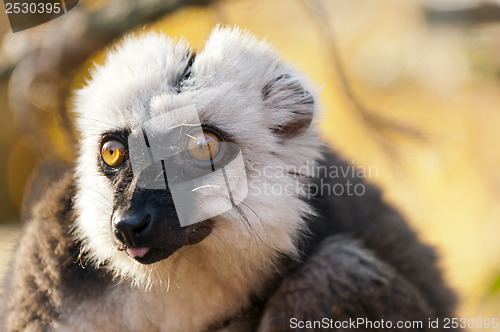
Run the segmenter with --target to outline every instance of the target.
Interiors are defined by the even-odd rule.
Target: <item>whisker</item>
[[[196,188],[192,189],[192,192],[194,192],[201,189],[208,188],[221,188],[220,186],[216,185],[203,185],[201,186],[200,186]]]
[[[113,202],[112,202],[105,196],[100,192],[93,188],[85,185],[81,183],[79,183],[79,185],[98,194],[106,200],[110,205],[111,208],[113,206]],[[96,199],[98,199],[92,196],[88,196]],[[99,202],[101,202],[100,200]]]
[[[87,117],[82,116],[78,114],[72,113],[70,116],[71,120],[73,118],[78,118],[86,120],[94,121],[99,123],[103,123],[108,125],[117,129],[123,129],[123,128],[115,124],[113,124],[109,122],[103,121],[102,119],[98,119]]]

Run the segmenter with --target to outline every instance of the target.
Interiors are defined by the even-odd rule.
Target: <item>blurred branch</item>
[[[41,131],[35,111],[40,109],[58,114],[69,139],[74,141],[74,136],[66,109],[66,99],[69,94],[69,82],[73,73],[91,54],[105,46],[128,30],[157,19],[182,7],[190,5],[208,5],[215,0],[151,0],[147,1],[127,0],[112,0],[103,8],[94,12],[88,11],[84,5],[80,4],[63,16],[39,27],[14,34],[10,32],[5,34],[0,51],[0,81],[9,79],[9,103],[16,122],[25,132],[34,136],[39,147],[47,146],[47,139]]]
[[[389,154],[390,157],[394,158],[398,157],[394,150],[394,146],[387,134],[390,132],[401,135],[421,141],[425,139],[424,135],[417,129],[412,126],[403,123],[397,122],[382,115],[377,111],[370,108],[363,103],[356,95],[345,72],[337,45],[336,39],[332,32],[333,30],[330,18],[326,15],[327,11],[323,6],[320,0],[305,0],[303,2],[316,25],[319,34],[324,40],[335,69],[340,80],[340,85],[344,94],[351,103],[352,109],[355,113],[360,121],[364,126]]]
[[[106,7],[94,12],[90,12],[82,5],[78,6],[71,11],[62,19],[60,18],[45,25],[25,33],[18,33],[14,37],[10,31],[4,39],[0,56],[0,79],[4,80],[8,78],[10,72],[28,55],[55,47],[50,52],[58,55],[63,60],[58,62],[59,66],[63,68],[68,67],[73,68],[73,63],[79,63],[97,49],[105,45],[126,31],[145,23],[153,21],[184,6],[195,5],[209,5],[214,0],[152,0],[148,1],[126,0],[112,0]],[[12,56],[6,50],[21,44],[26,47]],[[57,32],[57,34],[42,35],[41,31]],[[70,40],[64,38],[70,36]]]
[[[479,5],[456,9],[444,9],[438,8],[428,5],[424,6],[425,14],[427,20],[432,23],[463,23],[472,24],[495,23],[500,23],[500,6],[495,3],[480,3]]]

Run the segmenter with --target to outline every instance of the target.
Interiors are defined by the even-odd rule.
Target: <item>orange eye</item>
[[[186,151],[189,157],[198,162],[209,162],[214,160],[219,154],[222,148],[222,142],[220,138],[216,135],[210,132],[203,132],[196,135],[190,136],[186,149]]]
[[[124,162],[126,158],[126,154],[124,145],[120,142],[116,140],[110,140],[103,144],[101,151],[101,155],[103,160],[108,166],[113,167],[118,167]]]

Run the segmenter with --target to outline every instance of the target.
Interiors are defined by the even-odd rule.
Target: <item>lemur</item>
[[[103,64],[96,65],[84,87],[75,92],[74,113],[80,137],[73,164],[36,204],[25,226],[4,284],[2,316],[5,331],[287,331],[296,327],[321,329],[316,323],[325,319],[341,323],[362,318],[373,321],[423,321],[422,330],[428,330],[428,321],[453,315],[455,296],[442,279],[434,249],[421,243],[400,214],[382,199],[381,190],[350,171],[338,178],[317,170],[321,167],[352,167],[328,147],[319,136],[317,91],[308,79],[281,58],[271,45],[237,28],[216,27],[201,51],[195,54],[185,41],[174,41],[161,33],[149,32],[127,36],[109,50]],[[362,194],[317,190],[328,186],[343,186],[362,185]],[[352,326],[330,324],[324,330],[350,330]],[[361,330],[369,330],[369,326],[357,326]]]

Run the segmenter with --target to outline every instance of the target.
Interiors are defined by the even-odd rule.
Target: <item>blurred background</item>
[[[446,278],[460,296],[460,306],[456,316],[466,318],[500,318],[500,1],[446,0],[345,0],[197,1],[155,0],[142,2],[133,0],[81,1],[73,10],[53,21],[35,28],[13,34],[4,10],[0,15],[0,34],[4,35],[0,53],[0,232],[0,279],[4,274],[20,229],[24,205],[30,206],[29,192],[41,194],[47,184],[28,185],[35,169],[50,183],[61,166],[70,162],[75,158],[77,134],[72,131],[71,90],[82,86],[92,62],[102,61],[103,49],[128,31],[154,29],[164,31],[174,38],[185,37],[195,49],[201,49],[211,29],[217,24],[237,25],[274,44],[285,59],[293,62],[321,88],[320,99],[324,114],[321,123],[324,138],[351,163],[378,167],[378,173],[369,179],[384,189],[386,199],[400,209],[425,241],[437,247]]]

